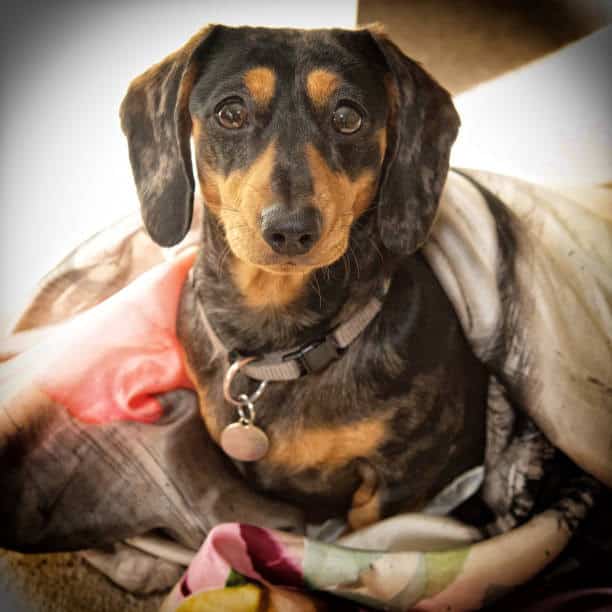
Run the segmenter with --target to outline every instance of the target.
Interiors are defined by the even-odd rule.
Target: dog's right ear
[[[202,67],[218,26],[208,26],[196,34],[182,47],[132,81],[120,107],[122,128],[128,140],[129,154],[145,226],[152,239],[162,246],[172,246],[181,241],[190,228],[193,210],[194,180],[191,161],[190,140],[192,125],[188,109],[189,96]]]

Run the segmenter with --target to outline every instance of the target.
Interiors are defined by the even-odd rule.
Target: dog
[[[419,250],[433,223],[460,121],[448,93],[379,30],[291,30],[214,25],[204,28],[178,50],[131,82],[120,112],[145,226],[153,240],[166,248],[179,243],[191,227],[196,180],[204,202],[201,248],[181,300],[177,328],[205,424],[213,439],[225,449],[224,437],[232,426],[254,429],[266,448],[256,460],[235,462],[253,488],[302,507],[310,523],[340,517],[354,530],[401,511],[417,511],[457,476],[483,461],[488,374],[468,345],[449,300]],[[298,364],[298,376],[265,385],[249,376],[247,368],[271,353]],[[357,319],[378,295],[379,309],[346,347],[329,340],[341,324]],[[308,353],[320,346],[318,358],[308,361]]]

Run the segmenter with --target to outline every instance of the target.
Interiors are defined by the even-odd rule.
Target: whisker
[[[353,221],[351,225],[357,228],[357,227],[361,227],[365,221],[364,216],[361,216]]]
[[[384,263],[384,259],[383,255],[375,241],[371,236],[367,236],[368,239],[371,244],[374,248],[380,259],[382,265]]]
[[[349,245],[349,253],[353,258],[355,262],[355,264],[357,275],[357,279],[361,278],[360,277],[360,269],[358,259],[352,247],[352,246]]]
[[[225,259],[229,253],[230,249],[229,245],[226,245],[221,255],[218,260],[217,274],[220,278],[222,271],[222,267]]]
[[[344,265],[345,275],[345,281],[348,281],[350,278],[350,262],[346,256],[346,253],[342,255],[342,261]]]
[[[317,278],[317,274],[316,272],[312,275],[312,279],[310,283],[310,284],[316,292],[318,295],[319,299],[320,309],[322,309],[323,304],[323,300],[321,291],[318,279]]]
[[[267,195],[263,190],[258,188],[251,184],[247,183],[243,186],[259,194],[266,195]]]

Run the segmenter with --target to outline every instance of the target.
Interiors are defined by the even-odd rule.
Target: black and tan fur
[[[448,299],[418,250],[432,225],[448,168],[449,152],[458,128],[458,119],[447,92],[381,34],[374,31],[315,30],[311,31],[211,26],[133,82],[120,110],[145,222],[151,236],[165,247],[179,242],[190,227],[196,174],[205,203],[202,248],[183,296],[177,328],[199,396],[203,420],[217,442],[223,427],[236,420],[235,408],[223,401],[221,387],[227,364],[224,356],[215,355],[196,310],[199,301],[225,345],[246,355],[293,347],[314,340],[364,306],[388,277],[392,280],[382,311],[340,359],[321,371],[290,382],[272,383],[257,404],[257,422],[272,440],[267,457],[242,469],[256,488],[299,503],[313,521],[341,515],[355,528],[401,510],[418,509],[455,476],[483,459],[486,374],[471,352]],[[320,233],[309,252],[290,256],[277,254],[262,237],[262,212],[274,204],[290,212],[316,207]],[[348,101],[363,114],[361,129],[351,135],[334,131],[330,117],[339,104]],[[248,111],[248,124],[238,129],[225,129],[217,120],[218,107],[227,99],[240,99]],[[242,390],[252,389],[254,383],[241,379]]]

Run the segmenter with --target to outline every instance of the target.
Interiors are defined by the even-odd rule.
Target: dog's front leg
[[[352,500],[351,507],[348,514],[348,522],[351,529],[356,530],[365,527],[378,521],[381,517],[380,479],[378,474],[373,465],[369,462],[363,459],[358,461],[357,470],[361,483],[353,495]]]

